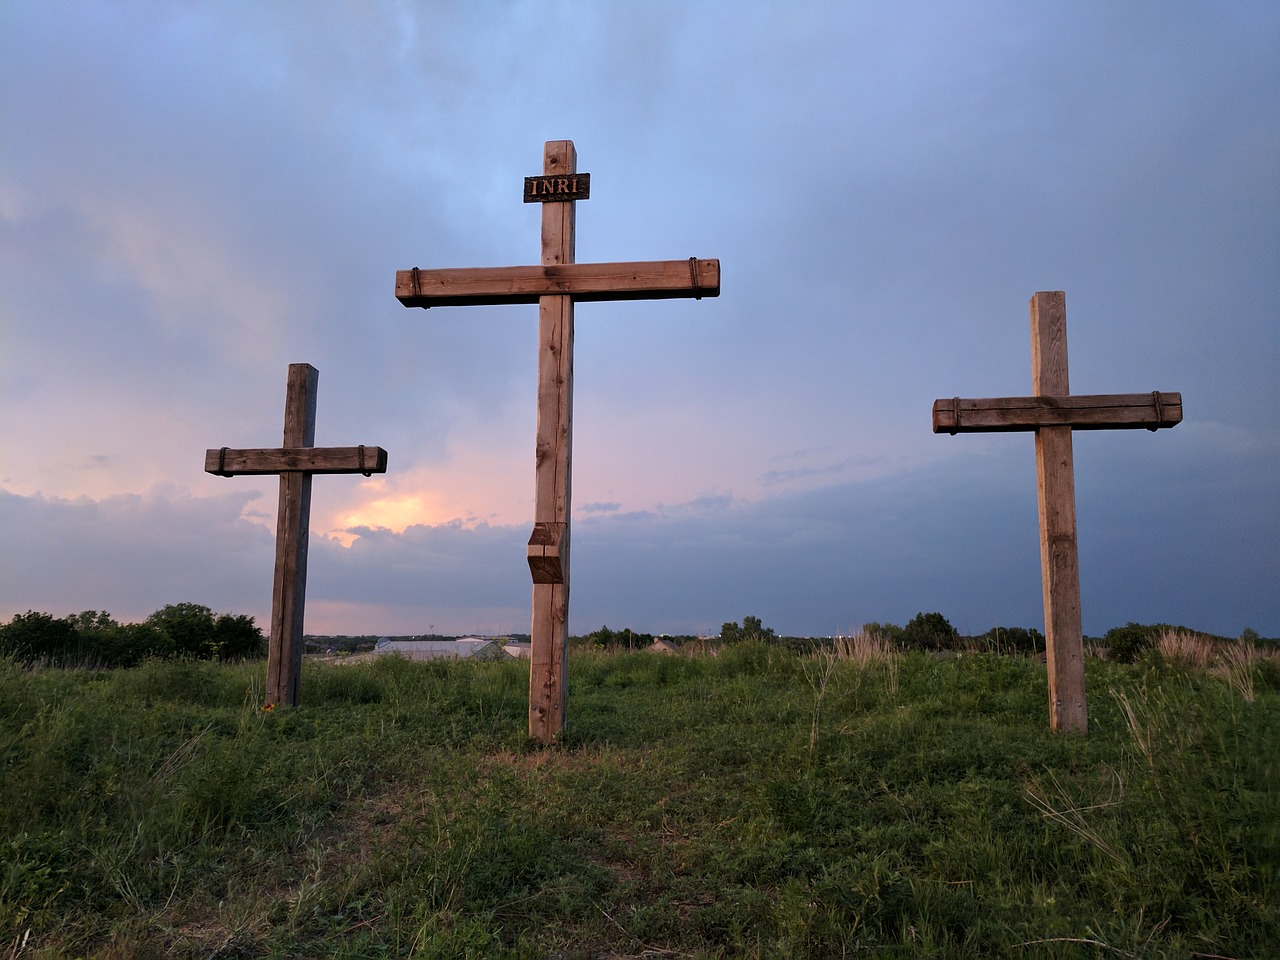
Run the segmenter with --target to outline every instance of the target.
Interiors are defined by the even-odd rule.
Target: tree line
[[[885,641],[899,649],[932,652],[971,650],[1030,655],[1044,651],[1045,645],[1042,633],[1034,628],[1012,627],[994,627],[979,636],[964,636],[939,612],[920,612],[903,626],[888,623],[872,622],[863,625],[862,632]],[[720,643],[732,644],[753,641],[780,644],[800,650],[811,649],[814,643],[813,638],[779,637],[773,629],[765,626],[757,616],[746,616],[740,625],[736,622],[727,622],[721,627]]]
[[[164,606],[139,623],[120,623],[107,612],[90,610],[60,618],[45,613],[30,611],[15,616],[0,628],[0,654],[24,663],[101,667],[130,667],[150,658],[183,658],[218,660],[257,659],[265,654],[266,640],[251,616],[226,613],[215,615],[208,606],[186,602]]]
[[[261,658],[266,653],[266,639],[250,615],[214,614],[210,607],[187,602],[167,605],[139,623],[120,623],[104,611],[88,610],[62,618],[32,611],[14,616],[9,623],[0,625],[0,654],[24,663],[101,667],[127,667],[152,657],[233,660]],[[976,650],[1007,654],[1034,655],[1045,652],[1045,637],[1035,628],[996,626],[977,636],[963,636],[940,612],[920,612],[903,626],[876,622],[864,624],[861,630],[902,650],[936,652]],[[741,622],[724,622],[717,638],[661,634],[662,639],[678,647],[712,641],[721,645],[755,642],[784,646],[799,652],[812,651],[824,638],[782,637],[755,616],[745,616]],[[1115,662],[1135,662],[1165,631],[1204,633],[1166,624],[1129,623],[1092,640]],[[653,633],[605,627],[570,639],[573,645],[615,650],[643,650],[659,639]],[[1255,644],[1269,646],[1253,629],[1246,629],[1239,639]],[[329,638],[368,646],[377,638]],[[322,638],[307,637],[312,644]]]
[[[996,626],[976,636],[962,635],[940,612],[919,612],[903,626],[890,623],[870,622],[862,626],[862,632],[880,639],[903,651],[916,650],[927,652],[974,651],[1030,656],[1045,653],[1045,637],[1039,629],[1016,626]],[[1106,650],[1108,659],[1125,663],[1133,663],[1166,632],[1190,633],[1222,641],[1230,638],[1212,636],[1186,627],[1163,624],[1141,624],[1130,622],[1123,626],[1109,629],[1102,638],[1086,638],[1095,646]],[[824,638],[780,636],[757,616],[747,616],[740,622],[725,622],[715,640],[720,646],[756,642],[782,646],[801,652],[811,651],[824,642]],[[602,647],[616,650],[643,649],[654,643],[654,635],[629,629],[613,630],[606,626],[570,641],[576,645]],[[1250,628],[1246,628],[1239,639],[1247,643],[1265,646],[1275,642],[1265,640]],[[663,635],[664,639],[680,647],[695,641],[704,642],[709,638]]]
[[[869,623],[863,626],[863,631],[881,638],[904,650],[915,649],[930,651],[970,649],[987,649],[999,652],[1033,654],[1044,650],[1044,637],[1038,630],[1018,627],[995,627],[978,637],[963,637],[941,613],[918,613],[905,627],[887,623]],[[723,624],[717,637],[711,638],[722,646],[753,642],[780,645],[803,651],[814,648],[815,638],[780,636],[757,616],[748,615],[740,622],[734,621]],[[628,629],[612,630],[606,625],[595,631],[571,638],[573,645],[638,650],[650,646],[656,638],[654,634]],[[709,639],[691,636],[662,635],[661,638],[678,646]]]

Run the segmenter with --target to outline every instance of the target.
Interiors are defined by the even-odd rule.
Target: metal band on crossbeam
[[[1153,431],[1177,425],[1183,418],[1182,395],[1174,392],[1096,395],[1072,395],[1068,387],[1065,294],[1060,291],[1037,292],[1029,303],[1033,396],[974,399],[939,399],[934,402],[932,420],[934,433],[1034,432],[1050,719],[1052,729],[1083,732],[1088,729],[1077,543],[1072,436],[1074,431],[1143,428]]]
[[[1181,393],[1153,391],[1149,393],[1097,395],[1038,396],[975,399],[955,397],[935,401],[933,411],[933,432],[954,435],[958,433],[1035,431],[1044,427],[1065,426],[1078,430],[1106,430],[1144,428],[1154,431],[1173,427],[1183,419]]]
[[[543,174],[525,178],[524,201],[542,203],[541,258],[537,265],[481,268],[408,269],[395,272],[395,296],[404,306],[422,308],[471,305],[534,304],[538,306],[538,375],[534,526],[526,551],[533,585],[530,666],[529,735],[547,745],[564,731],[567,696],[568,611],[570,578],[570,500],[574,318],[575,304],[585,302],[717,297],[720,292],[720,262],[714,259],[593,263],[575,263],[575,201],[589,198],[590,175],[577,171],[577,153],[572,141],[549,141],[544,145]]]
[[[412,269],[396,271],[395,296],[404,306],[421,308],[472,305],[536,304],[542,296],[569,296],[575,303],[637,300],[718,297],[720,292],[720,260],[692,257],[685,260],[579,264],[571,262],[495,268],[468,268]]]
[[[307,363],[289,365],[282,447],[235,449],[226,446],[206,450],[205,471],[223,477],[278,474],[280,481],[280,496],[277,517],[276,554],[265,702],[271,705],[298,705],[301,664],[311,485],[314,474],[386,473],[388,456],[382,447],[361,445],[341,448],[313,447],[318,371]]]

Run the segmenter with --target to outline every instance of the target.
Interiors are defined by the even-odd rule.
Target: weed
[[[1071,799],[1068,791],[1052,771],[1045,775],[1047,785],[1038,778],[1025,787],[1026,796],[1045,817],[1063,826],[1085,840],[1093,847],[1121,866],[1128,864],[1126,858],[1113,841],[1102,836],[1104,829],[1096,816],[1097,812],[1123,803],[1123,782],[1119,774],[1107,767],[1106,772],[1111,790],[1107,798],[1081,804]]]
[[[809,751],[812,756],[817,750],[818,738],[822,707],[828,685],[837,662],[837,655],[829,650],[820,652],[806,659],[804,666],[804,674],[814,693],[809,743]]]
[[[0,957],[520,957],[1135,956],[1280,956],[1280,698],[1253,657],[1219,644],[1208,666],[1160,644],[1136,665],[1090,663],[1093,732],[1086,738],[1058,737],[1045,728],[1043,664],[988,654],[902,655],[857,637],[805,655],[745,642],[712,659],[573,651],[569,731],[552,749],[526,739],[527,667],[518,663],[377,663],[304,666],[305,706],[267,713],[260,709],[260,671],[252,665],[150,663],[116,673],[25,670],[0,661]]]

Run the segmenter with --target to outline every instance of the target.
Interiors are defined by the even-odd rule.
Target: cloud
[[[35,609],[60,616],[86,609],[105,610],[124,621],[140,620],[166,604],[189,601],[204,604],[218,611],[256,614],[262,624],[270,607],[273,539],[269,531],[239,518],[255,493],[230,493],[220,497],[198,498],[176,487],[156,487],[144,494],[117,495],[100,499],[21,496],[0,489],[0,524],[6,532],[4,551],[0,551],[0,617]]]
[[[1025,395],[1030,388],[1026,301],[1038,289],[1067,290],[1074,392],[1181,390],[1187,421],[1154,437],[1083,436],[1076,445],[1086,629],[1130,619],[1176,620],[1225,632],[1276,625],[1274,479],[1280,468],[1268,396],[1278,374],[1280,85],[1274,68],[1280,20],[1274,4],[1207,5],[1172,17],[1142,6],[968,4],[519,4],[496,18],[485,3],[306,7],[290,4],[151,7],[52,0],[0,12],[0,271],[0,428],[5,509],[22,534],[0,542],[8,604],[149,610],[208,584],[210,602],[266,613],[275,481],[209,478],[200,471],[206,447],[277,444],[286,364],[306,360],[322,371],[316,442],[379,444],[391,453],[385,478],[316,481],[310,611],[316,623],[519,627],[529,600],[523,553],[531,511],[537,321],[533,307],[403,309],[390,294],[396,268],[528,264],[539,256],[538,210],[518,201],[522,177],[539,171],[544,139],[574,138],[594,193],[576,212],[579,261],[719,257],[724,285],[719,299],[580,305],[574,371],[575,619],[708,631],[753,611],[783,630],[822,632],[935,607],[970,630],[1040,615],[1030,438],[935,438],[927,413],[935,397]],[[537,57],[528,39],[552,25],[569,58]]]
[[[903,623],[917,613],[938,610],[967,633],[995,626],[1042,626],[1033,444],[1028,436],[1006,435],[987,448],[885,476],[746,500],[718,493],[648,511],[582,510],[574,524],[570,629],[582,633],[603,624],[674,633],[715,633],[724,621],[755,615],[782,632],[812,635],[846,632],[872,620]],[[1279,560],[1280,503],[1247,499],[1253,474],[1275,458],[1276,441],[1201,426],[1179,439],[1180,428],[1155,434],[1080,434],[1076,441],[1077,510],[1085,632],[1095,635],[1126,622],[1172,622],[1233,636],[1248,625],[1267,634],[1280,632],[1269,586]],[[91,608],[139,618],[167,603],[189,600],[267,618],[273,557],[270,532],[240,516],[258,497],[252,492],[200,498],[177,488],[157,488],[144,495],[72,500],[0,493],[0,519],[16,547],[5,552],[0,614],[45,608],[56,614]],[[525,559],[528,525],[449,522],[403,529],[351,528],[349,546],[333,538],[313,535],[309,561],[308,628],[314,632],[526,632],[530,584]],[[1204,447],[1225,469],[1206,469]],[[979,438],[937,438],[943,445]]]

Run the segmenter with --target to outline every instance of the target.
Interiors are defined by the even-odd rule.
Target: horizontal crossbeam
[[[1172,427],[1183,420],[1181,393],[1156,391],[1144,394],[1098,395],[1075,395],[1060,397],[1026,397],[971,399],[937,399],[932,407],[933,433],[1005,432],[1029,431],[1048,426],[1067,426],[1083,430],[1142,428],[1153,430]]]
[[[490,268],[462,268],[396,271],[395,298],[408,307],[536,303],[542,295],[570,295],[575,302],[716,297],[720,291],[720,260],[691,258],[687,260],[640,262],[543,265]]]
[[[387,471],[387,452],[377,445],[350,447],[318,448],[310,447],[233,449],[227,447],[206,450],[205,472],[222,476],[245,475],[261,475],[297,472],[312,474],[381,474]]]

